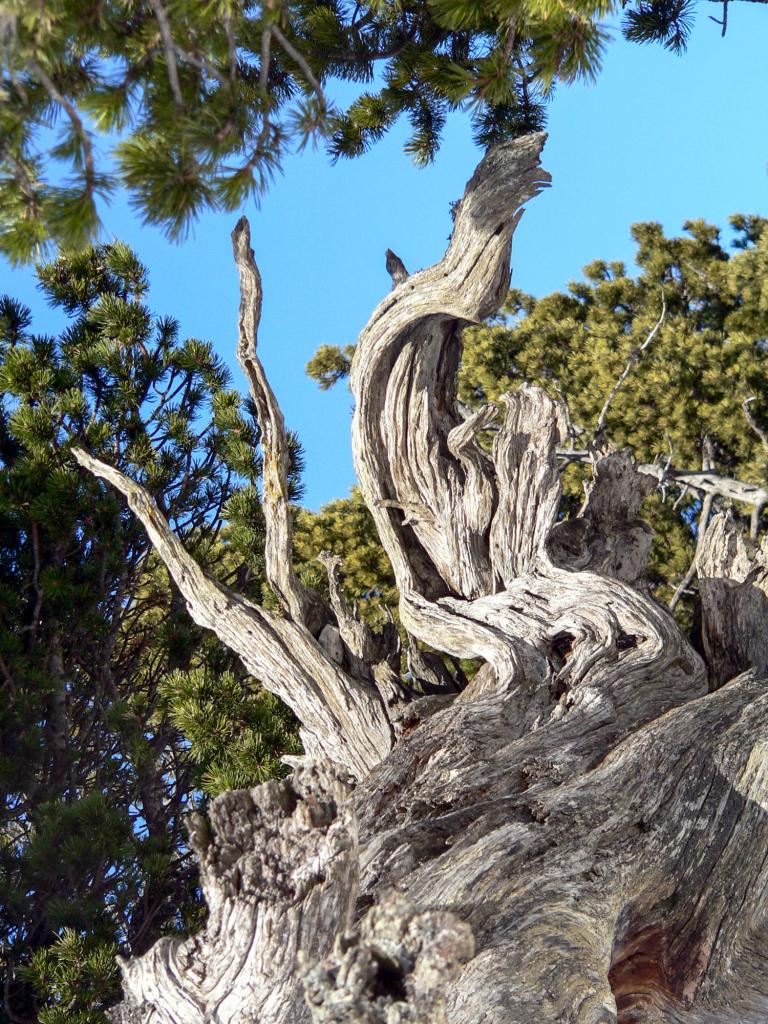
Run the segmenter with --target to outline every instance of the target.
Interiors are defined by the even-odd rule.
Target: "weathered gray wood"
[[[263,1024],[296,1024],[309,1018],[297,980],[297,962],[303,957],[315,961],[331,953],[336,935],[350,927],[357,887],[356,827],[346,800],[351,787],[326,765],[314,764],[297,769],[289,781],[268,783],[253,790],[227,792],[212,803],[209,822],[194,814],[190,826],[190,843],[200,862],[202,887],[210,913],[204,929],[186,941],[170,937],[159,941],[144,957],[121,962],[125,1003],[112,1017],[116,1024],[137,1018],[151,1024],[191,1024],[212,1021],[222,1024],[256,1020]]]
[[[257,353],[257,339],[263,299],[261,278],[250,244],[250,228],[247,220],[241,217],[232,233],[233,253],[240,277],[239,339],[237,349],[237,357],[249,383],[250,391],[257,409],[261,435],[262,462],[262,507],[266,521],[265,566],[268,580],[287,614],[296,622],[306,625],[316,637],[331,618],[317,594],[306,587],[297,579],[292,562],[292,521],[288,491],[289,456],[283,416]]]
[[[709,469],[695,470],[681,469],[670,465],[655,463],[640,463],[637,468],[640,472],[655,477],[660,483],[670,487],[686,488],[702,495],[710,495],[757,508],[764,508],[768,503],[768,487],[739,480]],[[562,448],[558,453],[560,458],[568,462],[591,462],[591,453],[585,450]]]
[[[398,648],[391,628],[378,636],[359,620],[340,587],[337,558],[325,556],[332,604],[317,643],[306,627],[308,602],[287,563],[291,519],[285,496],[284,427],[254,348],[262,293],[242,223],[235,232],[235,253],[242,274],[241,348],[260,412],[276,495],[267,495],[271,572],[285,617],[269,614],[205,578],[137,485],[80,451],[80,462],[124,492],[181,588],[197,621],[215,630],[262,680],[297,710],[309,755],[289,781],[224,795],[213,804],[211,826],[195,819],[191,832],[211,913],[206,929],[186,942],[163,940],[145,956],[124,964],[126,998],[114,1019],[145,1024],[288,1024],[766,1024],[768,1009],[768,625],[766,550],[746,540],[733,520],[715,516],[697,550],[705,663],[645,586],[644,573],[651,533],[640,517],[641,501],[659,481],[679,480],[708,494],[758,496],[740,481],[635,464],[630,453],[601,446],[587,454],[594,476],[579,516],[558,522],[560,446],[567,432],[565,409],[540,389],[526,387],[467,417],[454,402],[463,326],[495,310],[507,290],[511,241],[521,205],[549,180],[537,163],[544,136],[532,136],[491,150],[468,185],[445,258],[435,266],[401,279],[374,312],[357,345],[352,379],[356,402],[352,444],[362,490],[395,571],[402,623],[414,637],[454,658],[479,657],[486,663],[460,693],[432,670],[434,695],[410,702],[396,673]],[[412,649],[411,666],[428,677],[429,658]],[[492,451],[477,441],[493,427]],[[342,778],[327,758],[353,773]]]
[[[768,539],[764,536],[760,545],[743,534],[728,514],[720,513],[710,524],[703,537],[697,560],[701,600],[702,640],[714,686],[718,686],[751,667],[768,676]]]

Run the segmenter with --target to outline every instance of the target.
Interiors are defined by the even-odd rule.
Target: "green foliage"
[[[677,54],[685,50],[693,25],[695,4],[690,0],[642,0],[626,11],[624,19],[624,34],[628,40],[644,43],[651,42],[660,43]]]
[[[763,483],[768,475],[768,452],[743,415],[742,401],[755,396],[749,408],[759,424],[768,425],[768,372],[765,359],[768,317],[765,282],[768,278],[768,220],[751,214],[731,217],[733,235],[730,251],[722,245],[719,229],[701,220],[687,222],[684,237],[666,238],[659,224],[647,223],[633,226],[639,272],[631,277],[622,263],[596,260],[584,268],[585,280],[539,300],[513,289],[500,315],[482,326],[466,329],[459,381],[459,400],[474,408],[525,382],[539,384],[567,402],[577,431],[576,448],[591,440],[601,411],[612,388],[659,318],[664,294],[665,320],[644,357],[635,365],[610,405],[604,435],[617,446],[630,446],[641,461],[672,459],[678,468],[701,469],[705,437],[713,443],[717,470],[753,483]],[[679,503],[658,493],[645,504],[643,513],[657,532],[648,573],[658,599],[668,600],[690,565],[701,502],[689,493]],[[307,366],[311,375],[325,388],[347,375],[353,351],[325,345]],[[581,502],[586,469],[572,465],[564,472],[564,515],[576,510]],[[373,566],[376,541],[362,531],[363,548]],[[357,550],[351,523],[344,547],[351,552]],[[691,601],[680,612],[690,622]],[[322,533],[325,523],[319,519],[314,531]],[[323,547],[319,536],[311,550]]]
[[[250,407],[229,387],[229,374],[207,341],[180,338],[176,321],[153,316],[146,305],[148,273],[126,245],[116,244],[68,252],[37,270],[44,297],[68,318],[57,337],[33,334],[30,311],[8,296],[0,298],[0,709],[0,970],[5,996],[0,1021],[104,1021],[102,1010],[116,994],[113,947],[140,954],[162,933],[182,931],[200,916],[200,899],[182,820],[190,799],[229,785],[254,783],[279,770],[279,754],[297,748],[292,720],[271,700],[258,695],[231,654],[190,622],[182,600],[123,500],[74,463],[69,449],[80,444],[146,486],[187,548],[217,577],[241,582],[254,597],[262,592],[259,432]],[[232,544],[222,542],[224,507],[231,507]],[[298,493],[301,453],[294,440],[294,493]],[[204,739],[205,716],[216,713],[216,736]],[[178,702],[171,698],[172,678],[180,687]]]
[[[282,0],[268,4],[227,0],[182,4],[161,0],[46,0],[45,4],[6,0],[0,20],[0,251],[15,262],[38,258],[47,241],[78,247],[93,237],[99,226],[96,200],[123,184],[142,220],[162,226],[171,237],[182,238],[199,212],[207,208],[235,209],[265,191],[288,151],[324,139],[332,158],[357,156],[382,137],[401,116],[412,128],[404,149],[420,164],[434,159],[448,113],[459,108],[470,110],[477,141],[483,146],[543,126],[545,100],[555,82],[596,77],[608,36],[601,22],[623,10],[625,33],[632,40],[657,42],[680,51],[689,36],[692,2],[620,3],[615,0],[374,0],[358,4],[347,0]],[[344,109],[337,109],[328,93],[336,82],[360,83],[364,90]],[[98,160],[98,141],[106,141],[111,157],[105,170]]]
[[[31,984],[41,1001],[37,1019],[42,1024],[106,1024],[107,1018],[103,1010],[116,1000],[120,993],[119,971],[116,960],[117,947],[113,944],[85,938],[72,929],[66,928],[54,944],[34,952],[22,973]]]
[[[354,352],[354,345],[347,345],[342,349],[337,346],[325,344],[320,346],[314,355],[307,364],[306,371],[309,376],[317,382],[322,390],[327,390],[340,380],[347,377],[351,368],[351,359]]]
[[[317,514],[304,509],[298,510],[295,518],[294,549],[297,570],[308,585],[312,585],[321,590],[327,585],[324,571],[318,571],[317,558],[321,552],[328,550],[341,557],[345,590],[349,598],[355,600],[362,615],[373,624],[380,624],[385,617],[383,606],[396,610],[397,596],[392,569],[380,544],[373,521],[358,489],[353,487],[349,498],[327,503]]]
[[[568,400],[573,418],[590,436],[607,395],[635,349],[640,346],[659,317],[664,293],[667,309],[665,320],[651,347],[612,402],[605,433],[618,444],[631,446],[643,460],[667,456],[671,444],[676,465],[698,466],[704,435],[715,441],[719,466],[756,483],[765,471],[760,442],[747,425],[740,404],[747,396],[765,394],[767,380],[763,352],[768,323],[763,291],[768,259],[768,221],[751,218],[732,218],[736,234],[733,256],[722,246],[717,228],[702,221],[686,222],[687,237],[666,238],[658,223],[637,224],[631,229],[637,248],[638,276],[630,277],[622,264],[595,261],[584,268],[585,281],[571,284],[567,293],[555,293],[538,301],[513,291],[498,323],[467,331],[460,381],[460,398],[472,404],[493,399],[522,380],[558,387]],[[748,220],[753,242],[742,227]]]
[[[214,673],[202,667],[186,672],[177,671],[166,677],[161,686],[162,702],[174,724],[190,743],[190,752],[195,765],[195,787],[212,797],[226,790],[250,786],[286,774],[287,768],[279,761],[282,753],[299,754],[301,748],[296,736],[296,722],[284,706],[272,695],[262,691],[254,691],[248,680],[236,677],[232,672]]]

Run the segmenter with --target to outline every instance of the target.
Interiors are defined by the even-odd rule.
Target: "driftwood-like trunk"
[[[643,575],[651,533],[639,517],[640,502],[658,483],[658,467],[637,467],[627,451],[593,450],[593,482],[578,517],[559,522],[558,447],[564,442],[564,411],[543,391],[526,386],[464,419],[454,401],[462,328],[496,311],[508,289],[511,240],[521,207],[549,180],[538,164],[544,136],[531,136],[490,151],[468,185],[444,260],[399,281],[375,311],[359,340],[353,368],[355,460],[362,490],[396,574],[402,623],[410,635],[453,658],[483,658],[484,666],[463,689],[437,660],[414,650],[410,668],[427,679],[432,695],[415,700],[401,679],[397,630],[372,633],[343,598],[334,557],[328,557],[331,607],[305,591],[292,572],[283,420],[255,352],[262,291],[244,220],[232,235],[242,288],[239,353],[259,409],[264,434],[267,571],[283,612],[270,613],[208,579],[180,546],[147,496],[134,483],[80,451],[80,462],[125,493],[178,584],[196,621],[214,630],[300,718],[306,752],[289,779],[223,795],[189,828],[211,914],[203,931],[188,940],[162,939],[146,956],[123,963],[125,998],[114,1019],[152,1024],[301,1024],[427,1024],[517,1024],[643,1022],[763,1024],[768,1018],[768,628],[766,555],[720,513],[700,547],[702,659],[647,590]],[[668,469],[665,481],[750,500],[747,484]]]

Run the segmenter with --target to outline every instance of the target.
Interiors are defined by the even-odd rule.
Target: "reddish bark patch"
[[[701,979],[701,959],[698,944],[688,945],[682,950],[672,950],[670,931],[657,922],[630,931],[625,939],[615,947],[608,977],[617,1006],[617,1024],[633,1024],[653,1018],[653,1011],[663,1019],[664,1008],[672,1004],[682,1008],[689,1003]]]

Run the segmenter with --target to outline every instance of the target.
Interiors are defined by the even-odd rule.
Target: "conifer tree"
[[[49,0],[44,4],[6,0],[0,13],[0,251],[16,262],[34,258],[49,239],[76,245],[93,238],[99,223],[97,201],[122,183],[143,220],[162,226],[171,237],[182,237],[197,213],[206,208],[234,209],[266,188],[289,148],[323,138],[333,159],[360,155],[402,116],[411,124],[406,150],[418,164],[434,159],[448,114],[459,107],[470,109],[477,143],[484,146],[540,128],[544,121],[544,104],[555,83],[596,76],[608,37],[604,21],[622,12],[628,38],[684,50],[693,18],[693,2],[625,4],[609,0],[481,0],[417,0],[358,3],[343,0],[259,3],[224,0],[196,4],[151,0]],[[344,109],[333,102],[334,82],[360,83],[360,94]],[[106,140],[113,159],[101,163],[95,140]]]
[[[152,316],[147,305],[147,271],[127,246],[117,243],[63,255],[37,270],[46,299],[66,315],[67,324],[57,337],[33,334],[30,311],[6,295],[0,304],[0,657],[0,1021],[95,1024],[119,991],[114,951],[144,950],[161,934],[185,928],[198,914],[197,874],[191,863],[182,816],[191,806],[231,785],[255,783],[283,770],[278,756],[297,747],[291,718],[258,689],[221,645],[189,623],[182,599],[124,503],[77,466],[69,453],[73,443],[88,444],[145,486],[198,559],[222,579],[236,575],[245,593],[261,594],[258,430],[209,342],[181,338],[175,320]],[[231,544],[221,541],[225,511],[230,515]]]
[[[764,482],[768,468],[765,342],[768,332],[763,283],[768,272],[768,220],[751,214],[731,217],[732,241],[727,248],[717,227],[698,219],[685,223],[685,236],[668,238],[656,222],[633,226],[638,272],[633,276],[621,262],[594,261],[584,268],[584,280],[539,300],[513,289],[499,315],[484,326],[466,329],[458,397],[472,410],[529,381],[568,403],[572,420],[571,447],[579,451],[596,440],[596,429],[615,384],[626,374],[603,414],[600,433],[617,445],[630,446],[640,461],[709,468],[754,484]],[[663,490],[647,501],[644,514],[657,532],[648,577],[658,599],[672,603],[690,624],[693,610],[691,566],[702,515],[712,511],[694,491],[678,499],[666,499]],[[306,367],[323,389],[347,375],[354,349],[323,345]],[[567,509],[575,514],[582,500],[585,469],[579,458],[567,459],[563,479]],[[330,538],[329,511],[314,522],[315,546],[322,546],[324,530]],[[350,516],[342,502],[335,502],[332,518]],[[358,545],[348,536],[344,548],[355,553]],[[663,320],[646,348],[642,350],[664,310]],[[758,509],[751,531],[756,534],[761,513]]]

